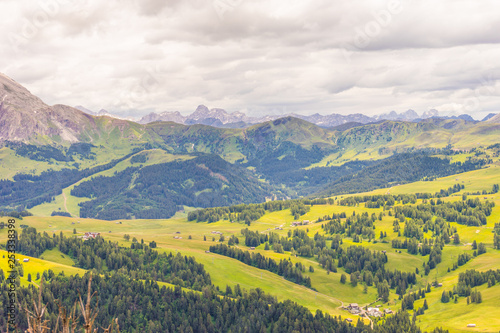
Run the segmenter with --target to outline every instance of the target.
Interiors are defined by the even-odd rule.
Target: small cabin
[[[29,262],[29,258],[25,258],[24,257],[23,262]]]
[[[255,250],[255,247],[250,247],[251,250]]]
[[[476,324],[468,324],[467,327],[476,327]]]
[[[210,251],[208,250],[206,250],[205,253],[210,253]]]
[[[359,309],[359,305],[356,303],[353,303],[349,304],[348,308],[349,310],[354,309]]]

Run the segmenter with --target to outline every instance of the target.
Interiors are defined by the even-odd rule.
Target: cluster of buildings
[[[375,307],[368,307],[366,313],[368,316],[373,317],[379,317],[383,316],[383,315],[379,308]]]
[[[304,220],[302,221],[293,221],[291,224],[292,228],[294,226],[306,225],[310,224],[310,221],[308,220]]]
[[[358,304],[356,303],[352,303],[348,305],[347,310],[352,314],[358,314],[362,312],[362,311]]]
[[[84,241],[91,238],[95,239],[96,237],[100,236],[100,233],[99,232],[95,233],[93,232],[86,232],[83,237],[82,237]]]
[[[351,314],[360,315],[366,314],[367,316],[374,317],[381,317],[387,314],[392,314],[393,312],[390,308],[386,308],[383,313],[379,308],[379,306],[375,307],[369,307],[364,310],[356,303],[351,303],[346,308]]]

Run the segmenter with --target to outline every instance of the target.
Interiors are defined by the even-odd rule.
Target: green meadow
[[[213,223],[187,221],[187,212],[193,209],[189,207],[167,220],[125,220],[107,221],[74,217],[49,216],[53,210],[67,210],[74,216],[78,216],[78,199],[69,195],[74,183],[52,202],[40,205],[30,210],[35,215],[16,221],[50,234],[61,232],[68,236],[80,237],[86,232],[100,232],[102,237],[129,247],[133,238],[146,243],[154,241],[158,244],[158,251],[177,252],[194,257],[204,265],[214,284],[223,290],[228,285],[233,287],[237,284],[246,289],[259,288],[281,300],[290,299],[313,311],[320,309],[329,313],[357,320],[358,317],[342,309],[342,305],[354,302],[364,306],[377,301],[377,290],[373,285],[365,291],[361,282],[356,287],[340,283],[340,275],[346,272],[340,267],[336,273],[328,272],[319,265],[315,257],[297,257],[288,251],[282,254],[264,250],[264,245],[260,245],[254,251],[275,260],[289,260],[313,267],[314,272],[305,271],[310,278],[313,290],[293,283],[276,274],[247,265],[234,259],[206,252],[211,245],[219,242],[219,235],[212,232],[218,231],[223,233],[226,243],[231,234],[239,238],[239,248],[249,250],[245,245],[241,230],[245,228],[262,233],[276,233],[283,236],[295,228],[304,229],[311,238],[317,233],[324,233],[320,223],[314,223],[319,218],[334,213],[359,214],[365,212],[372,214],[387,213],[381,208],[366,208],[363,203],[353,207],[340,206],[337,201],[347,195],[333,197],[336,202],[332,205],[314,205],[301,219],[314,222],[307,226],[292,227],[291,222],[295,220],[289,209],[267,213],[249,226],[242,223],[223,220]],[[391,241],[399,236],[393,229],[394,216],[384,215],[382,219],[375,222],[375,241],[364,240],[355,244],[351,238],[343,238],[343,246],[360,245],[376,251],[387,251],[388,261],[386,269],[413,272],[419,269],[417,288],[424,287],[436,280],[444,285],[433,289],[426,297],[429,307],[425,314],[417,317],[418,324],[425,330],[440,326],[454,332],[498,332],[500,328],[500,283],[489,288],[485,285],[476,288],[482,292],[483,300],[481,304],[467,304],[465,297],[460,297],[457,303],[440,303],[442,290],[451,290],[458,282],[458,274],[471,268],[481,271],[500,268],[500,251],[493,248],[493,226],[500,221],[500,194],[470,194],[474,192],[491,191],[492,185],[500,182],[500,166],[496,160],[492,164],[483,169],[428,181],[421,181],[373,191],[366,194],[401,194],[425,192],[433,193],[459,183],[466,188],[442,200],[461,200],[464,193],[469,193],[468,197],[494,201],[496,205],[485,226],[471,227],[452,223],[460,236],[460,245],[446,244],[443,250],[442,262],[426,276],[421,274],[423,270],[422,266],[429,256],[411,255],[405,250],[397,251],[391,247]],[[23,285],[28,284],[27,275],[31,274],[33,283],[37,284],[36,275],[48,269],[67,274],[83,274],[84,270],[74,267],[75,260],[55,249],[44,252],[40,258],[30,258],[29,263],[23,263],[24,275],[20,280]],[[485,243],[488,252],[476,257],[454,271],[447,272],[457,260],[458,255],[466,252],[472,254],[471,242]],[[148,154],[148,163],[156,163],[182,157],[152,150],[141,153]],[[401,302],[392,289],[389,302],[381,308],[401,309]],[[132,165],[129,159],[100,174],[107,175]],[[7,233],[4,228],[0,233],[0,242],[5,243]],[[3,258],[0,264],[0,269],[7,270],[7,259]],[[424,300],[415,301],[416,310],[422,306]],[[381,231],[388,235],[382,240],[378,236]],[[466,328],[469,323],[477,324],[476,328]],[[124,239],[125,233],[131,236],[129,242]],[[17,257],[21,262],[25,257],[18,253]],[[6,252],[1,250],[0,255],[5,256]],[[177,240],[174,236],[183,237]],[[463,157],[455,157],[461,161]]]

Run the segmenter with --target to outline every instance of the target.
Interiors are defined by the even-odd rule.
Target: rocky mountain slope
[[[497,114],[494,116],[488,119],[487,121],[491,123],[500,123],[500,113],[498,114]]]
[[[85,114],[80,111],[70,107],[62,105],[49,106],[37,97],[33,95],[25,88],[13,80],[0,73],[0,140],[23,141],[29,139],[36,138],[43,141],[43,136],[54,137],[58,137],[62,140],[72,142],[78,141],[81,133],[85,128],[95,128],[94,119],[90,116]]]

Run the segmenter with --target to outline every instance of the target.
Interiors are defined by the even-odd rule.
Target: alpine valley
[[[48,105],[12,79],[0,73],[0,238],[3,256],[7,255],[8,219],[15,218],[18,230],[18,276],[19,328],[27,330],[29,317],[23,310],[39,300],[36,288],[45,284],[41,302],[47,305],[47,325],[54,327],[64,308],[70,309],[78,298],[77,290],[95,289],[100,301],[95,326],[105,327],[117,321],[122,332],[350,332],[498,332],[500,328],[500,195],[500,113],[476,122],[470,116],[440,117],[434,109],[420,116],[413,111],[370,117],[362,115],[267,116],[259,118],[200,106],[188,117],[177,112],[151,113],[137,122],[116,118],[103,109],[97,114],[80,106]],[[6,289],[7,260],[1,260],[0,283]],[[7,292],[3,292],[0,304],[8,304]],[[3,315],[0,327],[8,325]]]

